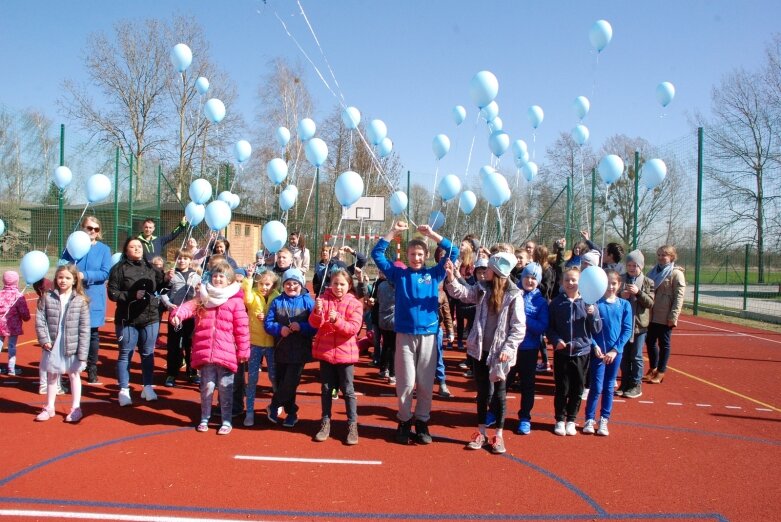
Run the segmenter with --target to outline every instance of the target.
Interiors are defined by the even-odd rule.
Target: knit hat
[[[581,255],[581,264],[584,262],[591,266],[600,266],[600,252],[597,250],[591,250],[586,253]]]
[[[243,268],[238,268],[233,272],[237,275],[240,275],[244,277],[248,276],[247,275],[247,273],[245,269]]]
[[[635,263],[641,270],[644,268],[644,256],[642,252],[638,249],[632,251],[627,255],[625,260],[627,263],[631,261]]]
[[[10,270],[3,273],[3,282],[6,287],[18,287],[19,275],[16,271]]]
[[[474,266],[475,269],[480,268],[488,268],[489,264],[487,259],[483,257],[480,257],[476,259]]]
[[[303,288],[305,285],[305,278],[303,274],[299,269],[295,268],[291,268],[283,273],[282,280],[283,284],[289,280],[296,280]]]
[[[488,263],[488,267],[493,270],[495,274],[501,277],[509,277],[510,273],[517,263],[517,260],[514,255],[503,252],[498,252],[489,258]]]
[[[540,265],[535,262],[531,262],[525,266],[521,274],[521,278],[530,277],[535,278],[537,282],[540,283],[542,278],[542,269]]]
[[[260,257],[263,258],[266,256],[266,252],[265,251],[261,249],[262,250],[258,250],[255,255],[256,258]]]

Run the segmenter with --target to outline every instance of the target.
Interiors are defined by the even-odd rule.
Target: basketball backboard
[[[385,198],[381,196],[363,196],[352,206],[343,210],[342,219],[348,221],[372,221],[385,222]]]

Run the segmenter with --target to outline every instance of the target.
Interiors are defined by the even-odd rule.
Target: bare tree
[[[56,138],[53,133],[52,122],[42,114],[31,109],[15,114],[5,109],[0,110],[0,169],[4,173],[0,178],[0,192],[2,199],[16,203],[34,200],[42,200],[46,195],[50,174],[55,164]]]

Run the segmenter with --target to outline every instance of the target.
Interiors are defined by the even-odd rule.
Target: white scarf
[[[205,308],[214,308],[224,304],[227,300],[235,295],[240,289],[240,285],[237,281],[227,286],[218,288],[209,283],[201,284],[200,289],[200,301]]]

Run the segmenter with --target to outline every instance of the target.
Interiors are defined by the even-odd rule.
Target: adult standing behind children
[[[310,252],[306,247],[304,241],[301,237],[299,232],[293,232],[289,234],[288,248],[292,256],[292,262],[293,266],[299,269],[306,276],[309,270],[310,264]]]
[[[427,225],[418,226],[417,231],[449,252],[449,256],[443,257],[437,265],[427,269],[425,262],[428,255],[428,247],[424,240],[416,239],[409,241],[407,249],[407,268],[400,268],[393,265],[386,256],[385,251],[394,237],[408,229],[407,223],[398,220],[372,250],[371,255],[377,266],[395,286],[395,312],[396,344],[395,365],[397,382],[396,389],[399,410],[397,416],[399,422],[396,437],[398,443],[407,444],[411,436],[413,391],[417,387],[417,400],[414,413],[416,439],[424,445],[432,442],[428,428],[437,360],[435,343],[439,324],[438,310],[439,302],[439,286],[446,276],[444,265],[449,260],[454,263],[458,257],[458,248]]]
[[[105,324],[106,306],[106,285],[112,265],[110,248],[102,242],[101,224],[96,216],[86,216],[81,223],[81,229],[90,237],[91,245],[86,255],[75,261],[67,250],[63,254],[62,259],[76,265],[83,289],[89,301],[90,317],[90,333],[89,352],[87,362],[87,384],[94,384],[98,382],[97,367],[99,348],[99,328]]]
[[[153,236],[156,228],[154,221],[150,218],[145,219],[142,225],[142,233],[136,237],[143,244],[143,256],[148,262],[157,255],[165,257],[165,246],[169,243],[185,230],[188,224],[187,219],[183,217],[177,227],[170,233],[164,236]]]

